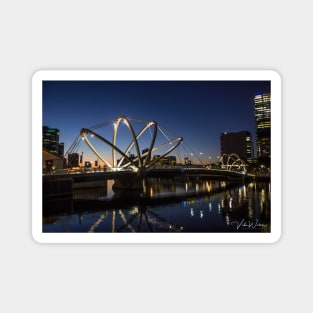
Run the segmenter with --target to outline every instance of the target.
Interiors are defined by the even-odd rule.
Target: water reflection
[[[259,184],[253,183],[241,185],[231,185],[227,182],[199,180],[195,181],[187,181],[171,179],[152,178],[145,181],[145,187],[143,191],[132,192],[121,190],[112,191],[110,181],[98,188],[83,188],[83,192],[78,195],[79,189],[75,190],[75,195],[66,209],[66,205],[61,201],[61,207],[60,211],[56,202],[47,206],[43,216],[43,232],[50,232],[270,232],[270,184]],[[82,199],[84,193],[86,199]]]

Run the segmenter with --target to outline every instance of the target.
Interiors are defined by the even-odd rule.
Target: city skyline
[[[163,128],[176,135],[184,138],[184,144],[190,146],[196,155],[202,159],[204,163],[209,162],[209,157],[214,161],[220,154],[220,135],[224,132],[234,132],[247,131],[251,133],[254,146],[256,142],[256,124],[254,116],[254,97],[259,94],[270,93],[270,81],[43,81],[43,126],[60,129],[60,143],[64,142],[65,153],[83,128],[87,128],[105,121],[113,121],[120,115],[147,121],[154,120]],[[92,160],[96,158],[87,147],[82,147],[78,153],[83,151],[85,156]],[[111,139],[111,132],[107,138]]]

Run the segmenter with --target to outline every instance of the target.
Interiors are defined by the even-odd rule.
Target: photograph
[[[274,71],[160,71],[38,71],[33,78],[33,157],[34,183],[39,185],[36,189],[36,204],[33,208],[33,234],[40,242],[152,242],[272,242],[280,237],[280,175],[279,171],[280,103],[280,78]]]

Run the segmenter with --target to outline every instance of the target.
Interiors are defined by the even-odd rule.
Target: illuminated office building
[[[50,128],[47,126],[43,126],[42,141],[42,147],[48,151],[55,154],[60,156],[63,157],[64,149],[64,144],[60,144],[59,141],[59,136],[60,132],[58,129],[54,128]]]
[[[270,158],[271,154],[271,93],[266,94],[262,94],[254,96],[254,112],[256,123],[257,130],[256,133],[256,138],[257,158]]]

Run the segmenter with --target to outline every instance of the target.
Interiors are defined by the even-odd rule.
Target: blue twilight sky
[[[228,132],[250,131],[255,145],[256,126],[254,116],[254,105],[253,100],[255,95],[270,92],[270,81],[44,81],[43,86],[43,125],[60,129],[60,142],[64,142],[66,151],[78,135],[81,128],[87,128],[105,121],[112,121],[120,115],[147,121],[155,120],[162,129],[169,130],[173,135],[184,137],[184,144],[191,148],[194,154],[202,154],[201,158],[205,163],[209,161],[209,156],[215,160],[220,154],[220,133]],[[83,151],[86,156],[89,150],[86,146],[81,148],[79,152]],[[109,133],[106,139],[112,139]]]

